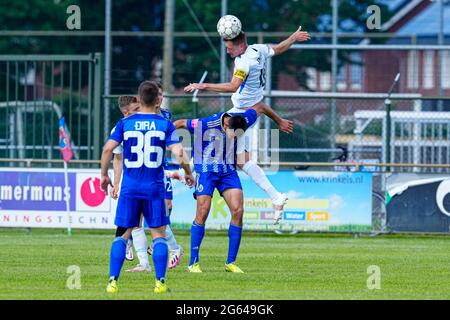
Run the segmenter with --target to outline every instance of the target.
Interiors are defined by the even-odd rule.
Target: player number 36
[[[149,168],[156,168],[162,165],[163,158],[163,148],[159,146],[151,146],[151,138],[158,138],[163,141],[165,140],[165,132],[159,131],[147,131],[145,134],[139,131],[126,131],[124,134],[124,140],[128,140],[130,138],[136,138],[137,144],[131,147],[131,152],[137,155],[137,159],[134,161],[130,161],[129,159],[125,159],[124,163],[127,168],[138,168],[144,165]],[[150,153],[157,153],[156,161],[150,161]]]

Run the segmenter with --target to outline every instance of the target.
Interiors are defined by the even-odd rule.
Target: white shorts
[[[241,153],[247,152],[252,153],[256,147],[253,144],[255,136],[255,129],[256,131],[255,124],[259,121],[256,121],[252,126],[248,128],[242,136],[237,139],[237,147],[236,154],[243,154]],[[227,111],[227,113],[243,113],[248,109],[245,109],[233,107],[233,108]]]

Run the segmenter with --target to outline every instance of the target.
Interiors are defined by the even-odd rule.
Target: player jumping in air
[[[188,162],[187,156],[176,134],[174,125],[154,112],[158,103],[158,86],[155,82],[145,81],[139,87],[138,91],[141,108],[140,112],[122,119],[117,123],[116,128],[103,148],[101,160],[101,189],[107,193],[109,185],[113,186],[108,174],[108,169],[113,149],[123,142],[124,153],[123,180],[121,186],[121,192],[116,212],[115,225],[117,226],[116,235],[111,247],[110,260],[110,279],[106,291],[113,294],[118,291],[118,279],[125,259],[126,249],[126,243],[130,236],[133,228],[140,226],[140,218],[142,213],[150,229],[153,240],[153,259],[156,277],[154,293],[163,293],[168,291],[165,279],[168,257],[167,241],[165,237],[165,226],[170,224],[170,219],[166,211],[164,197],[165,192],[163,163],[166,146],[174,153],[186,173],[186,182],[189,186],[193,186],[193,179]]]
[[[235,264],[241,240],[243,217],[243,195],[241,183],[236,171],[236,145],[235,138],[244,133],[247,128],[253,125],[261,113],[272,116],[273,110],[263,104],[259,104],[243,113],[232,114],[223,112],[206,118],[198,119],[181,119],[174,122],[176,128],[187,128],[194,136],[193,155],[195,171],[197,175],[194,196],[197,201],[196,216],[191,228],[191,238],[190,263],[187,271],[197,273],[202,272],[199,263],[199,251],[205,232],[205,224],[210,210],[212,196],[216,188],[227,203],[232,216],[228,232],[229,238],[228,255],[225,266],[225,271],[240,273],[244,272]]]
[[[258,104],[262,104],[266,75],[266,69],[267,59],[272,56],[281,54],[288,50],[295,42],[300,42],[310,40],[310,35],[306,32],[301,31],[301,26],[300,28],[285,40],[276,45],[258,44],[248,45],[245,33],[241,32],[237,37],[231,40],[224,40],[227,49],[227,53],[234,59],[234,69],[233,76],[230,82],[226,83],[192,83],[184,88],[184,92],[192,92],[197,89],[218,92],[233,92],[231,99],[233,104],[233,108],[227,112],[234,113],[243,112],[247,109]],[[251,146],[252,128],[249,128],[244,135],[238,139],[238,165],[245,173],[251,177],[254,182],[266,192],[271,199],[275,211],[274,220],[274,224],[277,224],[282,217],[283,209],[287,199],[287,195],[276,190],[267,178],[263,170],[250,157]],[[272,118],[283,132],[289,133],[293,133],[293,121],[285,120],[278,118]]]

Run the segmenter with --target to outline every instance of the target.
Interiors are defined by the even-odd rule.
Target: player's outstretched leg
[[[118,290],[118,284],[117,282],[125,259],[126,253],[127,238],[131,235],[131,229],[121,228],[123,227],[118,227],[116,233],[116,237],[113,242],[111,247],[110,254],[110,279],[106,291],[109,293],[116,293]]]
[[[148,243],[144,228],[140,227],[141,228],[136,228],[132,230],[133,243],[136,251],[139,262],[138,265],[131,269],[125,270],[128,272],[151,272],[152,270],[149,261],[147,251]]]
[[[152,256],[154,264],[155,270],[156,279],[156,283],[154,291],[156,293],[164,293],[168,291],[165,279],[167,267],[168,251],[167,240],[163,237],[158,237],[153,239],[153,252]]]
[[[250,176],[255,183],[262,189],[266,192],[269,197],[271,198],[274,210],[274,224],[278,224],[281,219],[283,214],[284,206],[288,199],[287,195],[285,193],[281,193],[275,189],[266,176],[264,172],[254,160],[249,160],[242,166],[242,170],[249,176]]]

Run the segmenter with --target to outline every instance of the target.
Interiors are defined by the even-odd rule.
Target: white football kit
[[[247,47],[246,51],[241,55],[235,58],[235,65],[233,73],[233,76],[242,79],[243,82],[236,92],[232,95],[231,99],[234,107],[227,112],[231,113],[240,113],[245,112],[245,109],[252,107],[262,100],[264,96],[264,88],[266,80],[266,69],[267,59],[275,54],[274,50],[271,46],[264,44],[255,44]],[[237,155],[245,151],[251,152],[252,148],[252,138],[255,135],[253,126],[246,130],[245,134],[238,139],[237,148]]]

